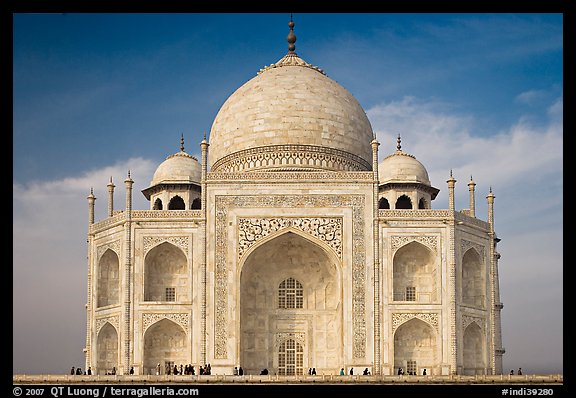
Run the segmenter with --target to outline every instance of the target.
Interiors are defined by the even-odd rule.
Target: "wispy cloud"
[[[157,165],[145,159],[133,158],[102,169],[89,171],[80,175],[54,181],[38,181],[24,185],[13,183],[13,246],[14,302],[18,307],[13,316],[14,330],[23,331],[14,335],[14,352],[34,351],[41,354],[32,360],[30,356],[14,355],[13,362],[14,372],[45,373],[46,369],[60,369],[64,373],[72,366],[83,366],[82,349],[84,345],[85,325],[82,321],[85,316],[84,305],[86,298],[86,235],[88,227],[88,206],[87,197],[93,187],[96,198],[96,221],[105,218],[107,209],[107,184],[112,176],[116,187],[115,196],[118,200],[115,207],[119,209],[125,208],[125,190],[123,182],[129,169],[134,182],[134,208],[146,208],[147,201],[138,191],[146,187]],[[50,342],[39,339],[35,332],[41,324],[43,336],[50,336]]]

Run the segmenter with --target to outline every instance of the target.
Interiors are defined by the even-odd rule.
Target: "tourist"
[[[89,375],[92,375],[92,371],[90,366],[87,371],[88,376]]]
[[[350,368],[349,374],[352,375],[353,375],[353,368]]]
[[[423,375],[427,375],[427,372],[425,368],[423,370]]]
[[[134,375],[134,370],[133,365],[130,369],[129,373],[131,374],[129,375]]]
[[[310,374],[314,375],[318,374],[316,373],[316,369],[314,368],[312,368],[312,373]]]
[[[239,375],[238,374],[238,368],[236,367],[234,367],[233,374],[235,376]]]
[[[514,375],[514,371],[512,368],[510,371],[510,375]]]
[[[70,372],[71,375],[75,375],[75,368],[73,365]]]
[[[522,372],[522,368],[521,367],[519,368],[518,369],[517,375],[522,375],[523,373]]]
[[[242,376],[244,373],[243,369],[240,365],[238,372],[239,376]]]
[[[343,375],[345,375],[345,373],[344,368],[341,368],[340,373],[341,377]]]

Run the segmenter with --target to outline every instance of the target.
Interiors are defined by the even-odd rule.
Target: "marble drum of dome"
[[[351,93],[333,80],[327,77],[322,70],[305,62],[292,51],[279,61],[261,70],[258,75],[243,85],[226,100],[214,120],[210,134],[209,162],[211,171],[216,172],[317,170],[348,171],[362,171],[371,170],[373,132],[365,111]]]

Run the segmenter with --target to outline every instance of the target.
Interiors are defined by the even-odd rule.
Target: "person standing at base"
[[[518,368],[517,375],[522,375],[523,373],[522,372],[522,368],[520,368],[522,367]]]
[[[353,368],[350,368],[349,374],[352,375],[353,375]]]
[[[341,368],[340,373],[341,377],[343,375],[345,375],[344,368]]]

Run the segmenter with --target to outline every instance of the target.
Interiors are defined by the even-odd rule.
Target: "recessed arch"
[[[167,364],[171,369],[175,365],[185,365],[191,363],[191,355],[188,343],[188,339],[186,331],[179,325],[171,320],[165,318],[156,322],[146,329],[144,336],[144,350],[143,354],[144,362],[144,374],[155,374],[159,363],[161,374],[165,374]]]
[[[107,321],[101,328],[98,334],[96,348],[97,352],[96,367],[96,373],[100,375],[109,374],[113,372],[113,368],[116,372],[119,368],[118,359],[119,361],[119,337],[116,328]]]
[[[435,374],[439,365],[437,361],[437,334],[434,328],[427,323],[417,318],[412,318],[399,326],[394,333],[394,369],[403,368],[406,373],[413,370],[417,374],[422,374],[423,369],[427,369],[427,374]]]
[[[110,249],[107,249],[102,255],[98,262],[97,285],[97,307],[102,307],[110,305],[116,305],[120,303],[120,282],[119,259],[117,253]]]
[[[144,301],[166,301],[185,302],[190,301],[190,282],[188,276],[188,268],[186,255],[180,248],[169,242],[164,242],[147,251],[144,261]]]
[[[485,342],[485,338],[479,325],[475,322],[471,322],[464,331],[463,338],[463,373],[469,375],[484,374],[486,373]]]
[[[464,253],[462,261],[462,303],[465,305],[473,306],[481,308],[485,308],[486,297],[485,268],[481,256],[474,248],[470,248]]]
[[[435,254],[426,246],[419,242],[413,241],[398,249],[394,255],[393,260],[393,301],[407,301],[423,303],[435,302],[437,298],[438,275]]]
[[[338,371],[343,357],[342,330],[343,326],[341,272],[340,262],[332,250],[328,249],[314,238],[301,233],[285,231],[255,245],[243,259],[240,274],[239,296],[240,304],[240,338],[238,350],[240,363],[247,374],[254,374],[265,368],[275,373],[279,373],[279,355],[274,345],[276,336],[291,333],[302,335],[309,343],[313,338],[314,344],[302,344],[309,349],[301,358],[314,358],[314,366],[317,370]],[[302,308],[279,308],[279,289],[283,281],[291,278],[302,283]]]

